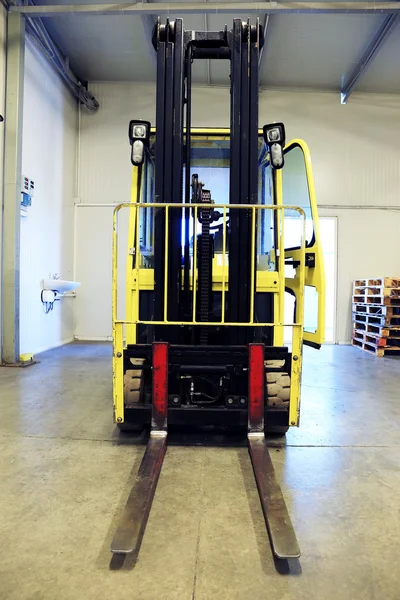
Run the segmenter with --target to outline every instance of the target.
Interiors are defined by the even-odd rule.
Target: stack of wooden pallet
[[[352,308],[353,312],[353,329],[352,344],[357,347],[370,352],[380,357],[387,356],[400,355],[400,277],[385,277],[372,279],[358,279],[353,282]]]

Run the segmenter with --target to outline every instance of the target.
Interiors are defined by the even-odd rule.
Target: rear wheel
[[[287,416],[287,423],[289,418],[290,384],[291,386],[290,376],[288,373],[277,369],[281,369],[285,364],[283,360],[272,360],[264,362],[267,369],[266,374],[267,406],[268,408],[287,409],[284,411]],[[264,433],[278,437],[283,437],[287,432],[290,426],[285,424],[286,425],[266,425]]]

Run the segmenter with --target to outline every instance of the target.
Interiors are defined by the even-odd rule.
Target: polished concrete
[[[400,360],[376,358],[351,347],[325,346],[322,351],[305,350],[301,429],[291,431],[271,452],[303,553],[299,562],[274,564],[246,448],[185,447],[169,446],[138,561],[111,559],[109,543],[145,447],[129,437],[119,435],[112,424],[110,345],[72,344],[39,356],[40,364],[24,369],[0,368],[0,552],[0,600],[237,600],[399,600],[400,512]]]

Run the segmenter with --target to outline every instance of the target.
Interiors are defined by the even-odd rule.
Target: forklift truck
[[[258,127],[259,54],[263,44],[261,23],[234,19],[232,30],[209,32],[184,30],[181,18],[162,24],[158,18],[152,39],[157,55],[156,128],[146,121],[132,120],[128,126],[133,168],[131,202],[117,206],[114,212],[113,249],[113,371],[114,421],[122,431],[138,425],[151,427],[150,437],[139,471],[111,545],[112,552],[126,554],[139,551],[167,446],[168,426],[241,428],[247,435],[249,452],[273,552],[277,558],[299,557],[300,550],[266,444],[265,433],[285,434],[289,426],[299,425],[302,352],[303,343],[319,348],[324,338],[324,277],[315,194],[308,147],[301,139],[285,144],[285,128],[281,122]],[[192,129],[192,62],[204,59],[230,60],[230,129]],[[124,208],[129,213],[125,318],[119,319],[118,278],[118,217]],[[285,302],[289,298],[292,302],[292,317],[285,323]],[[289,329],[292,333],[290,345],[283,343]],[[304,303],[309,322],[304,328]]]

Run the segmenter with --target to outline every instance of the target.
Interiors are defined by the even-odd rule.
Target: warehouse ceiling
[[[340,91],[360,60],[371,41],[389,16],[377,13],[365,14],[291,14],[275,14],[270,17],[267,30],[267,38],[261,72],[261,85],[265,87],[318,89]],[[69,59],[73,68],[81,77],[90,81],[155,81],[155,56],[149,40],[150,22],[158,15],[142,16],[137,14],[105,15],[84,15],[73,13],[42,19],[54,40]],[[363,91],[400,93],[399,65],[400,61],[400,27],[396,22],[384,39],[365,72],[357,82],[356,90]],[[195,83],[207,85],[229,85],[228,64],[224,61],[197,61],[194,70]],[[230,27],[235,14],[182,14],[185,29],[211,30],[222,29],[226,23]],[[57,5],[64,4],[91,4],[90,0],[38,0],[37,4]],[[264,22],[265,14],[259,13],[260,20]],[[161,14],[162,19],[167,19],[168,14]],[[252,13],[252,21],[258,15]]]

